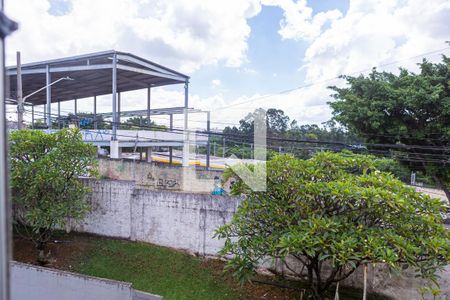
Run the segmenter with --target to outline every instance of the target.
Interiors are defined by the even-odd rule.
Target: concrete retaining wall
[[[192,253],[197,253],[201,255],[216,255],[217,251],[223,246],[223,242],[213,238],[214,230],[220,226],[230,222],[240,202],[237,198],[225,196],[214,196],[206,194],[182,193],[163,191],[154,191],[146,189],[138,188],[134,182],[105,180],[100,181],[86,180],[86,184],[92,187],[93,193],[88,197],[93,209],[81,224],[77,225],[76,230],[102,235],[152,243],[159,245],[186,250]],[[424,283],[405,271],[402,275],[389,274],[387,270],[380,266],[374,267],[370,266],[369,271],[368,283],[371,291],[382,293],[392,296],[396,299],[420,299],[418,290]],[[445,295],[450,296],[450,266],[441,275],[440,283]],[[346,283],[353,286],[362,287],[362,270],[358,270],[354,275],[350,276]]]
[[[142,161],[138,161],[114,159],[99,159],[99,171],[101,175],[110,179],[134,181],[138,187],[154,190],[180,191],[202,193],[210,193],[214,189],[214,185],[213,181],[216,176],[222,179],[223,171],[203,170],[196,170],[191,167],[187,168],[170,166],[159,165]]]
[[[104,300],[154,300],[163,299],[162,297],[137,291],[135,291],[130,283],[115,281],[88,276],[57,270],[40,267],[16,262],[12,262],[11,267],[11,300],[23,300],[27,299],[42,300],[56,299],[63,300]]]
[[[90,186],[93,192],[87,197],[91,205],[91,211],[83,221],[76,225],[76,230],[108,236],[147,242],[174,248],[182,249],[203,255],[214,255],[223,245],[222,241],[213,238],[214,230],[230,221],[238,206],[239,199],[226,196],[214,196],[207,194],[181,193],[162,191],[154,191],[135,187],[135,182],[106,180],[99,181],[91,180],[85,180],[86,184]]]

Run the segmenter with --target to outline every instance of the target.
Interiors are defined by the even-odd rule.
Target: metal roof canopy
[[[51,103],[94,97],[94,117],[96,113],[96,97],[110,94],[112,99],[112,118],[111,157],[119,158],[119,149],[117,137],[117,130],[120,123],[121,110],[120,103],[120,93],[134,90],[147,89],[147,118],[150,124],[151,109],[150,104],[151,87],[175,84],[184,84],[184,104],[183,108],[184,118],[183,130],[186,131],[188,127],[188,91],[189,77],[185,75],[132,54],[113,50],[100,52],[21,65],[23,95],[32,106],[46,104],[46,123],[49,130],[52,126],[52,120]],[[6,73],[9,80],[9,98],[15,99],[17,92],[17,66],[7,67]],[[183,142],[183,166],[189,166],[189,139],[187,135]],[[207,111],[207,130],[210,131],[210,113]],[[172,115],[169,111],[160,110],[159,114],[169,112],[172,126]],[[209,137],[208,140],[208,158],[207,165],[209,168]],[[172,112],[182,112],[177,107]],[[66,77],[74,80],[61,80]],[[76,102],[75,100],[75,114],[76,112]],[[42,91],[36,92],[44,87]]]
[[[53,81],[66,76],[75,80],[64,80],[51,87],[51,103],[77,99],[112,94],[113,71],[114,67],[114,57],[116,57],[117,92],[123,92],[168,85],[186,83],[190,80],[188,76],[132,54],[113,50],[32,63],[22,64],[23,95],[27,95],[47,85],[47,71]],[[17,71],[16,66],[7,67],[7,75],[9,79],[9,97],[15,99],[16,95]],[[28,98],[27,102],[37,105],[46,104],[46,89]]]
[[[170,108],[160,108],[150,109],[150,115],[167,115],[184,114],[186,108],[182,107],[172,107]],[[120,116],[124,117],[139,116],[147,116],[148,112],[147,110],[133,110],[131,111],[122,111],[120,112]],[[113,116],[113,112],[108,112],[104,113],[97,113],[98,116],[102,116],[106,118],[110,118]],[[187,109],[188,113],[198,113],[202,112],[207,113],[207,111],[203,111],[199,109],[189,108]]]

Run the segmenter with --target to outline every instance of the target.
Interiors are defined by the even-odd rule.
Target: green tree
[[[96,169],[95,160],[96,148],[83,142],[80,132],[76,129],[65,129],[54,133],[48,134],[38,130],[23,130],[11,132],[10,140],[11,183],[12,187],[14,224],[16,228],[16,232],[24,234],[32,240],[39,252],[39,259],[42,260],[44,247],[51,237],[52,232],[55,228],[63,229],[70,220],[77,220],[82,218],[88,210],[88,204],[85,197],[88,190],[79,179],[80,176],[91,176],[96,175]]]
[[[258,117],[265,116],[266,121],[267,125],[267,135],[275,135],[285,133],[289,127],[289,122],[290,118],[284,114],[284,111],[277,109],[271,108],[267,110],[267,111],[261,108],[257,108],[253,113],[249,113],[244,119],[240,120],[239,132],[246,134],[253,134],[254,130],[254,120]]]
[[[111,129],[112,127],[111,122],[105,121],[102,115],[96,115],[94,119],[94,113],[82,112],[78,112],[77,114],[69,113],[65,116],[61,116],[60,120],[53,120],[53,128],[67,127],[71,124],[75,124],[79,125],[79,128],[84,129],[93,129],[97,126],[97,129]],[[43,128],[39,127],[35,126],[37,128]]]
[[[272,150],[272,153],[278,152],[281,147],[282,152],[288,152],[300,158],[308,158],[318,150],[320,151],[325,150],[340,151],[346,146],[342,145],[326,145],[316,142],[325,141],[329,141],[352,144],[360,144],[361,140],[343,128],[336,125],[336,122],[332,121],[327,122],[320,126],[315,124],[309,125],[299,125],[296,120],[291,120],[282,110],[271,108],[266,111],[260,107],[239,121],[239,127],[234,126],[232,127],[228,126],[224,128],[223,133],[225,137],[227,149],[227,154],[234,154],[240,158],[243,151],[246,157],[251,157],[249,146],[253,143],[254,121],[256,117],[265,114],[267,126],[267,134],[269,138],[267,141],[267,147]],[[286,141],[282,139],[288,139],[301,140],[304,142]],[[245,148],[240,151],[235,150],[240,148]],[[218,141],[217,137],[214,141]]]
[[[163,125],[159,125],[155,123],[155,122],[151,120],[150,122],[150,126],[147,118],[137,117],[132,117],[127,119],[123,125],[120,125],[121,129],[133,129],[152,130],[156,130],[167,129],[167,127]],[[152,127],[150,128],[145,128],[147,127]]]
[[[351,275],[358,266],[371,263],[386,264],[396,270],[405,265],[414,268],[422,277],[433,278],[435,271],[444,266],[450,258],[450,234],[442,224],[444,207],[441,201],[419,193],[405,185],[391,174],[377,171],[374,156],[357,155],[347,152],[342,153],[320,152],[308,160],[300,160],[288,155],[281,155],[267,162],[267,190],[263,192],[253,192],[238,178],[232,189],[233,194],[245,195],[245,199],[230,223],[218,229],[216,235],[226,242],[220,254],[233,257],[226,264],[242,282],[249,279],[252,272],[263,260],[269,258],[281,260],[289,270],[300,279],[305,279],[311,288],[311,295],[316,299],[321,299],[333,285]],[[233,170],[227,169],[227,176],[234,176]],[[298,268],[298,263],[305,268]]]
[[[361,75],[357,77],[343,76],[348,85],[344,88],[330,87],[336,92],[334,96],[335,101],[329,103],[333,111],[334,119],[345,126],[352,132],[364,138],[367,142],[378,144],[371,149],[379,152],[391,154],[412,170],[420,171],[433,178],[437,186],[443,188],[450,202],[450,58],[443,56],[442,63],[432,63],[425,60],[419,64],[420,72],[416,74],[401,68],[399,75],[386,72],[379,72],[375,69],[367,76]]]

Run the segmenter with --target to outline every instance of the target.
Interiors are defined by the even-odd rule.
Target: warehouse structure
[[[18,95],[17,83],[18,73],[22,83],[23,105],[31,107],[32,121],[33,125],[35,118],[35,106],[44,105],[46,128],[52,130],[52,120],[61,118],[60,102],[73,100],[75,104],[74,114],[77,114],[77,99],[93,98],[93,107],[94,125],[98,115],[112,118],[112,131],[102,131],[101,139],[97,140],[98,134],[87,132],[84,136],[88,137],[89,141],[100,146],[110,145],[111,158],[120,158],[121,147],[129,147],[131,142],[138,147],[144,147],[151,151],[151,146],[166,146],[170,148],[182,145],[183,151],[183,166],[187,166],[189,162],[189,142],[195,140],[197,144],[207,145],[207,168],[209,164],[209,139],[207,135],[201,134],[193,134],[188,132],[188,114],[202,112],[189,107],[189,99],[188,94],[189,80],[188,76],[135,55],[128,53],[112,50],[89,54],[24,64],[20,67],[14,66],[6,68],[9,81],[9,90],[7,98],[14,103]],[[147,124],[151,124],[151,115],[168,115],[170,119],[170,127],[168,132],[155,132],[150,128],[136,132],[122,132],[119,128],[121,117],[139,116],[147,119]],[[177,107],[160,108],[156,109],[151,108],[151,90],[155,87],[165,86],[179,84],[184,86],[184,103]],[[121,93],[142,89],[146,89],[147,93],[145,110],[123,111],[121,105]],[[111,95],[111,112],[99,114],[97,110],[97,96]],[[183,130],[175,135],[173,131],[173,117],[177,114],[182,114],[184,118]],[[51,103],[58,103],[58,111],[53,113]],[[207,116],[206,128],[209,133],[209,112]],[[110,136],[105,140],[105,134]]]

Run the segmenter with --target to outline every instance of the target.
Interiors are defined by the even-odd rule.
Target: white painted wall
[[[93,192],[89,197],[92,207],[91,213],[75,228],[79,231],[146,242],[169,247],[181,249],[202,255],[215,255],[223,245],[223,241],[213,238],[214,230],[230,221],[240,202],[237,198],[225,196],[214,196],[206,194],[184,193],[165,191],[155,191],[137,188],[134,182],[109,180],[98,181],[92,180],[86,180],[86,184],[92,187]],[[369,289],[375,292],[384,293],[398,299],[419,299],[418,287],[423,286],[424,282],[417,279],[411,274],[405,273],[401,275],[389,274],[386,268],[379,266],[369,269]],[[444,294],[450,298],[450,265],[438,275],[442,276],[439,281]],[[362,282],[361,269],[345,281],[349,285],[361,287]]]
[[[115,281],[88,276],[52,269],[45,268],[16,262],[11,262],[11,300],[23,300],[27,299],[42,300],[51,300],[55,299],[62,300],[132,300],[139,299],[153,300],[162,299],[162,297],[135,291],[130,283]]]
[[[238,206],[239,199],[226,196],[215,196],[207,194],[181,193],[176,193],[164,191],[155,191],[136,188],[134,182],[106,180],[100,181],[86,180],[86,182],[93,190],[92,194],[88,196],[88,200],[91,204],[91,211],[84,220],[76,225],[76,230],[108,236],[117,237],[146,242],[174,248],[182,249],[203,255],[215,255],[222,246],[224,242],[213,238],[214,230],[230,221]]]

